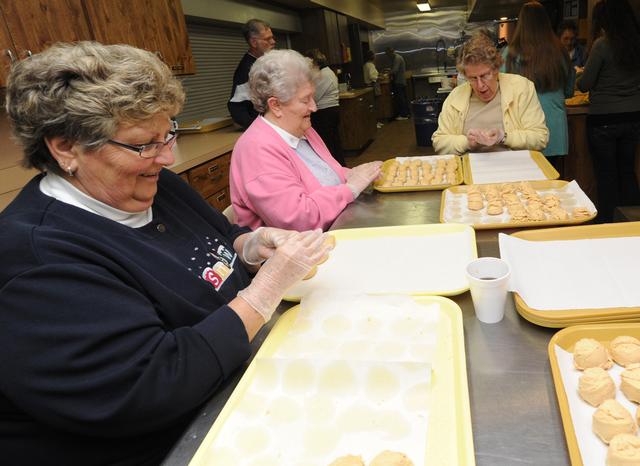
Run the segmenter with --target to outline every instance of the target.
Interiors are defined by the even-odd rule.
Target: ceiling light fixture
[[[498,18],[502,21],[504,21],[508,20],[508,17],[503,16],[503,17]]]
[[[417,0],[417,8],[422,12],[426,12],[431,10],[431,7],[428,1],[429,0]]]

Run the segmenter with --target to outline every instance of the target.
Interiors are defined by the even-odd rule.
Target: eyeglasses
[[[137,152],[140,157],[147,159],[157,157],[162,149],[166,146],[172,147],[176,140],[176,131],[170,131],[167,136],[164,142],[152,142],[148,144],[140,145],[136,145],[128,144],[109,139],[107,142],[111,144],[115,145]]]
[[[493,71],[490,71],[480,76],[474,77],[464,77],[471,83],[475,82],[477,85],[481,81],[486,84],[487,83],[491,81],[495,78],[495,75]]]

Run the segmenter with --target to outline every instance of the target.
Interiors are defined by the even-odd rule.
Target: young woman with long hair
[[[634,170],[636,147],[640,138],[640,26],[627,0],[602,0],[594,6],[592,32],[594,37],[600,36],[594,40],[583,74],[578,80],[577,86],[581,91],[590,93],[590,103],[587,118],[588,142],[598,184],[598,220],[602,222],[612,221],[614,207],[621,205],[640,205],[640,192]]]
[[[521,8],[513,38],[503,53],[505,60],[504,68],[506,72],[519,74],[534,82],[537,94],[545,116],[546,124],[549,130],[549,142],[543,152],[562,175],[563,157],[568,151],[568,129],[564,98],[572,96],[575,79],[575,72],[568,53],[555,34],[546,11],[542,4],[537,1],[528,1]]]

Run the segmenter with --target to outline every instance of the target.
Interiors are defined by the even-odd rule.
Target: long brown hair
[[[542,4],[537,1],[530,1],[522,5],[513,38],[509,44],[506,62],[506,68],[508,72],[516,72],[533,81],[538,92],[544,92],[563,88],[568,78],[571,64],[569,56],[552,29],[547,13]]]

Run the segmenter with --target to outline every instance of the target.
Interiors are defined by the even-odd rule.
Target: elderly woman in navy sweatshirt
[[[178,113],[185,97],[178,81],[154,54],[127,46],[85,42],[74,45],[59,44],[14,65],[8,80],[6,107],[15,134],[25,151],[25,165],[41,171],[0,215],[0,450],[3,463],[27,465],[158,464],[184,430],[197,408],[215,393],[221,382],[246,361],[251,352],[250,341],[273,312],[287,288],[302,277],[327,254],[321,231],[299,233],[263,227],[255,232],[231,224],[167,167],[175,161],[171,150],[175,140],[170,117]]]

